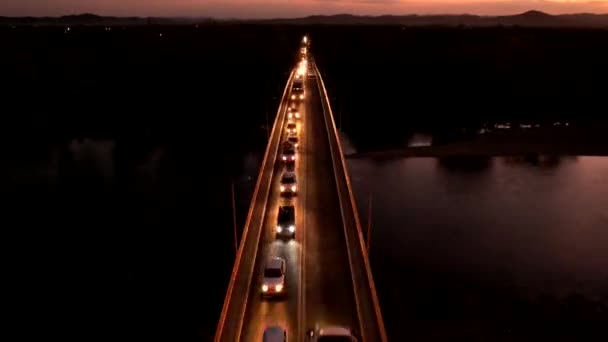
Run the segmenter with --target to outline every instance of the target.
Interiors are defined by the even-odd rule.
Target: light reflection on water
[[[590,299],[608,302],[608,157],[546,157],[528,156],[520,158],[470,158],[462,159],[410,158],[381,162],[354,159],[348,161],[362,221],[366,223],[368,194],[372,193],[373,201],[371,253],[374,275],[391,309],[411,307],[413,317],[419,317],[412,291],[434,291],[432,297],[441,297],[450,291],[461,292],[445,284],[456,283],[478,288],[513,288],[527,296],[552,295],[560,298],[577,292]],[[489,301],[504,299],[490,297]],[[447,296],[459,296],[450,292]]]

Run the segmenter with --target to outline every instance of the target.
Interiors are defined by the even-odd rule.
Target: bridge
[[[341,144],[323,79],[308,49],[309,43],[305,37],[300,51],[302,60],[291,73],[285,87],[260,169],[216,332],[215,342],[250,341],[262,341],[263,330],[270,325],[281,325],[288,331],[289,341],[304,341],[306,331],[316,326],[341,326],[351,328],[361,342],[383,342],[387,340],[360,222]],[[301,117],[296,120],[298,141],[294,171],[297,178],[297,194],[290,198],[282,197],[279,190],[280,178],[285,166],[281,156],[281,150],[286,137],[286,125],[292,112],[297,110]],[[262,299],[262,275],[265,263],[271,256],[285,259],[285,281],[284,296],[279,299]],[[286,240],[276,238],[278,207],[286,203],[295,206],[295,238]],[[303,83],[303,96],[300,100],[300,88]]]

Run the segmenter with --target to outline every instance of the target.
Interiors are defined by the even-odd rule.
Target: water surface
[[[530,156],[526,158],[479,158],[453,159],[413,158],[379,162],[368,160],[349,160],[349,166],[363,223],[367,222],[368,200],[372,195],[372,225],[371,254],[374,273],[392,341],[418,335],[443,340],[451,336],[475,339],[479,337],[555,335],[578,337],[582,334],[606,330],[608,323],[605,306],[608,301],[608,157],[562,157]],[[537,322],[566,322],[572,329],[567,332]],[[589,326],[578,326],[582,318]],[[604,325],[593,323],[601,319]]]

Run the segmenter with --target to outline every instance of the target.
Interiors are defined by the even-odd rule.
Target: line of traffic
[[[285,105],[287,101],[288,90],[295,73],[292,72],[284,89],[281,103],[278,110],[256,183],[240,242],[223,305],[214,340],[215,342],[226,341],[238,341],[243,322],[242,318],[245,312],[253,269],[257,252],[258,243],[262,228],[263,217],[265,213],[270,183],[273,178],[274,161],[278,152],[279,139],[285,115]],[[238,319],[232,319],[227,324],[228,318],[238,317]],[[243,254],[252,257],[243,259]],[[263,203],[264,207],[260,208],[259,203]]]

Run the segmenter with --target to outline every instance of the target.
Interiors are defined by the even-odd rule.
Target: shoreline
[[[557,146],[549,144],[542,145],[530,144],[515,144],[498,146],[475,143],[468,142],[434,146],[408,147],[400,149],[385,151],[375,151],[346,154],[346,159],[390,159],[414,157],[489,157],[512,156],[541,155],[566,156],[608,156],[608,147],[602,146],[598,147],[590,146]]]
[[[497,132],[480,135],[470,140],[425,146],[407,147],[381,151],[369,151],[346,154],[345,157],[351,159],[369,158],[374,159],[389,159],[411,157],[484,157],[515,156],[545,155],[554,156],[608,156],[608,135],[604,135],[601,130],[585,128],[544,128],[527,131],[515,130],[508,132]]]

